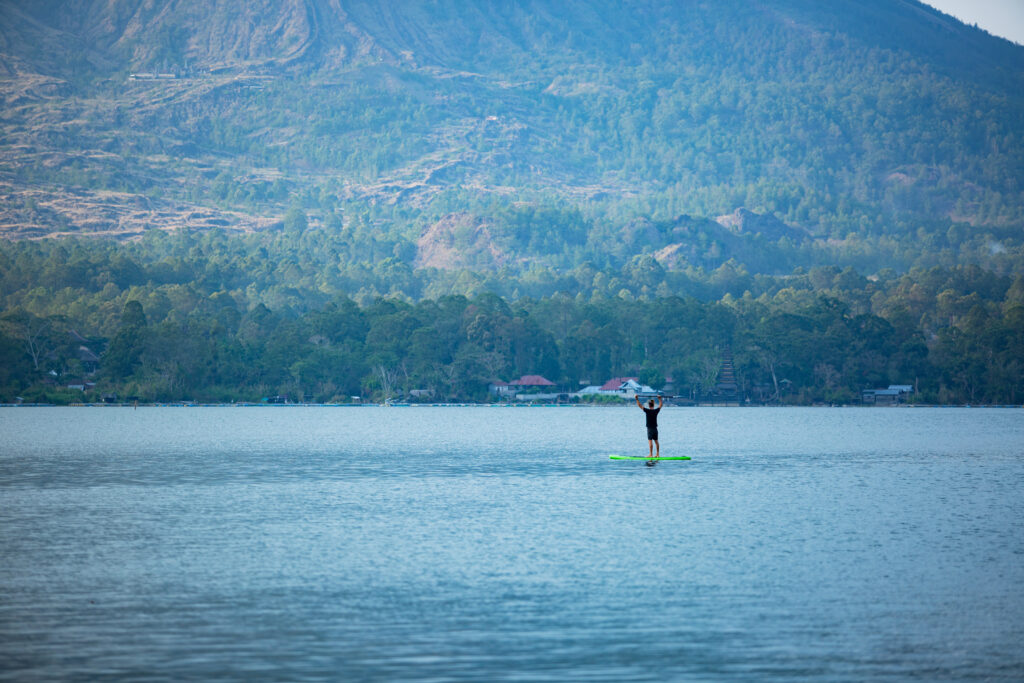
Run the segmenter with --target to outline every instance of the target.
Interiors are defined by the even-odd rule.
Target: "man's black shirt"
[[[647,428],[652,428],[657,429],[657,417],[659,412],[661,408],[657,408],[651,409],[647,408],[643,408],[646,418],[646,424]]]

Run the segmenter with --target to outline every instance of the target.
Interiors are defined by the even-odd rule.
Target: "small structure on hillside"
[[[712,392],[706,398],[715,403],[729,405],[739,405],[741,397],[738,383],[736,379],[733,359],[731,348],[727,347],[722,353],[722,358],[718,374],[718,380]]]
[[[106,349],[108,339],[99,337],[85,337],[72,328],[68,333],[71,343],[76,346],[75,351],[75,356],[81,363],[86,374],[93,374],[98,370],[101,360],[100,354]]]
[[[176,73],[166,72],[137,72],[129,74],[129,81],[144,81],[167,80],[176,80],[178,77]]]

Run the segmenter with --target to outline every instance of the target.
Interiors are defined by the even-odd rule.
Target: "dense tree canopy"
[[[671,378],[677,394],[701,398],[714,386],[723,354],[731,352],[742,392],[754,400],[802,403],[859,401],[859,390],[897,383],[917,386],[917,400],[948,403],[1018,403],[1024,400],[1024,277],[1000,276],[976,266],[885,271],[868,278],[851,269],[823,266],[772,277],[696,271],[681,279],[651,266],[600,269],[587,262],[567,271],[508,270],[502,287],[521,293],[508,299],[488,290],[489,277],[474,271],[397,270],[402,276],[387,297],[367,293],[371,284],[393,281],[368,266],[342,274],[334,260],[318,260],[295,248],[290,259],[278,261],[264,250],[294,247],[214,234],[153,235],[138,243],[44,241],[6,244],[0,251],[2,399],[83,400],[66,386],[95,381],[92,398],[107,392],[149,400],[249,401],[276,395],[320,401],[349,400],[349,396],[402,396],[417,388],[440,400],[486,400],[488,382],[539,373],[568,391],[617,376],[639,376],[660,386]],[[80,351],[91,343],[102,354],[95,373]],[[454,292],[431,296],[438,288]]]

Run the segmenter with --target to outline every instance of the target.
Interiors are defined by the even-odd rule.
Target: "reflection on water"
[[[1024,501],[1024,413],[1007,410],[893,409],[667,409],[661,414],[662,452],[695,458],[646,468],[643,463],[608,461],[607,454],[646,451],[642,412],[628,409],[424,408],[246,408],[32,409],[0,409],[0,678],[265,679],[538,679],[661,680],[677,677],[859,680],[882,676],[933,678],[1024,677]]]

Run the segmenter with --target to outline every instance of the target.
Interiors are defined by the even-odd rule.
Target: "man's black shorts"
[[[653,440],[658,441],[658,429],[649,427],[647,430],[647,436],[649,440]]]

